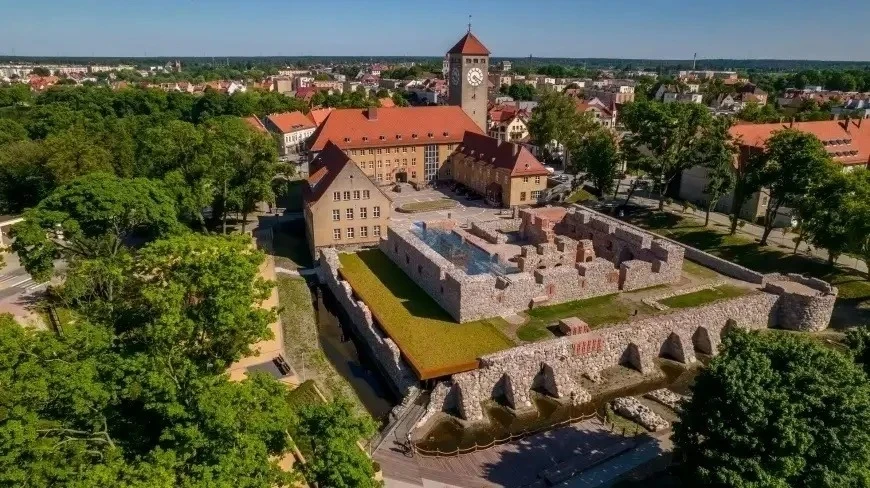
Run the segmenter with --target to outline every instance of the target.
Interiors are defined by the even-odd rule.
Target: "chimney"
[[[845,130],[848,134],[850,130],[850,120],[851,122],[850,116],[846,115],[844,119],[845,124],[844,125]]]
[[[512,145],[512,155],[515,157],[519,155],[520,149],[520,145],[516,143],[511,143]]]
[[[377,120],[377,107],[371,106],[367,109],[367,119],[370,120]]]
[[[863,117],[859,117],[857,123],[857,127],[860,128],[861,128],[863,119],[864,119]]]
[[[792,128],[794,125],[795,121],[795,117],[791,117],[789,125],[789,128]]]

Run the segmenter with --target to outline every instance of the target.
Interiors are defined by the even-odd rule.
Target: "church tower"
[[[487,106],[489,51],[471,32],[470,23],[468,31],[447,53],[448,65],[447,79],[449,96],[448,101],[449,105],[461,106],[466,113],[481,129],[485,134],[487,130]]]

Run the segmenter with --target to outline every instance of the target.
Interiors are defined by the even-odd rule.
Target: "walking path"
[[[285,357],[283,328],[279,316],[275,320],[268,326],[274,338],[257,342],[251,346],[253,353],[231,365],[229,369],[230,379],[234,381],[240,381],[244,379],[249,371],[265,371],[276,377],[279,381],[291,385],[297,385],[301,382],[293,371],[287,374],[282,373],[276,364],[276,360],[283,363]],[[265,260],[260,269],[260,275],[263,279],[274,282],[276,270],[271,248],[271,229],[263,229],[259,232],[269,236],[262,239],[257,239],[258,244],[266,254]],[[278,309],[278,293],[277,286],[272,288],[270,296],[260,305],[263,309]]]
[[[791,232],[782,233],[782,229],[774,229],[769,236],[767,245],[782,245],[787,247],[783,252],[790,252],[794,247],[794,240],[798,235]],[[682,207],[676,204],[665,204],[665,210],[674,214],[697,221],[700,225],[704,223],[705,212],[700,210],[693,212],[689,210],[684,213]],[[737,234],[757,240],[763,236],[764,227],[746,221],[744,226],[738,228]],[[842,254],[836,261],[840,265],[864,272],[868,271],[867,266],[860,260],[854,257]],[[804,242],[799,245],[798,251],[818,258],[827,261],[828,257],[827,250],[813,247]],[[716,212],[710,212],[710,225],[719,224],[729,229],[731,224],[730,216]],[[658,201],[650,198],[633,195],[630,202],[652,209],[658,209]],[[620,197],[624,201],[624,193]]]

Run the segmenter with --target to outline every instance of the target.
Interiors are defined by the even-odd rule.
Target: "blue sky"
[[[657,58],[662,59],[688,59],[697,51],[700,58],[752,58],[870,60],[870,0],[733,0],[727,1],[695,0],[439,0],[433,1],[379,0],[0,0],[0,54],[94,56],[399,55],[442,55],[464,32],[468,14],[473,15],[473,30],[496,56]]]

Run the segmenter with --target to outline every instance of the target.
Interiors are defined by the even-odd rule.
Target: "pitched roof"
[[[449,54],[478,55],[489,55],[490,51],[469,31],[446,53]]]
[[[389,97],[384,97],[379,99],[379,101],[381,108],[392,108],[396,106],[392,99]]]
[[[461,144],[457,147],[457,152],[483,163],[508,170],[511,176],[545,176],[549,174],[543,164],[535,158],[527,148],[522,145],[509,142],[500,142],[494,138],[477,133],[466,132]]]
[[[311,137],[310,147],[311,151],[321,151],[330,140],[343,149],[369,148],[442,143],[459,143],[466,131],[481,133],[481,129],[459,106],[428,106],[426,107],[396,107],[385,110],[373,109],[373,118],[369,118],[370,109],[336,109],[331,112],[324,122]]]
[[[320,109],[311,110],[308,115],[309,119],[317,126],[319,126],[325,121],[328,116],[333,110],[333,108],[324,108]]]
[[[579,99],[575,100],[575,105],[579,113],[580,112],[587,112],[591,110],[597,110],[603,113],[608,116],[612,116],[611,110],[607,107],[597,98],[594,98],[590,100],[583,100]]]
[[[260,119],[254,116],[250,116],[248,117],[244,117],[244,121],[256,130],[264,133],[268,133],[268,131],[260,120]]]
[[[364,175],[355,162],[340,148],[330,140],[311,162],[309,166],[309,175],[307,179],[307,184],[303,188],[303,196],[306,202],[310,203],[318,201],[329,188],[338,175],[347,167],[358,173],[360,181],[365,181],[369,183],[374,191],[382,191],[371,180]]]
[[[790,128],[804,132],[811,133],[821,140],[829,154],[833,157],[835,162],[845,165],[865,165],[870,164],[870,121],[866,123],[860,119],[848,121],[844,120],[812,121],[808,122],[755,124],[740,124],[732,126],[728,131],[743,145],[761,148],[775,132]]]
[[[316,127],[312,120],[299,111],[292,112],[288,112],[268,115],[267,120],[278,130],[282,133],[288,133],[300,130],[313,128]]]

